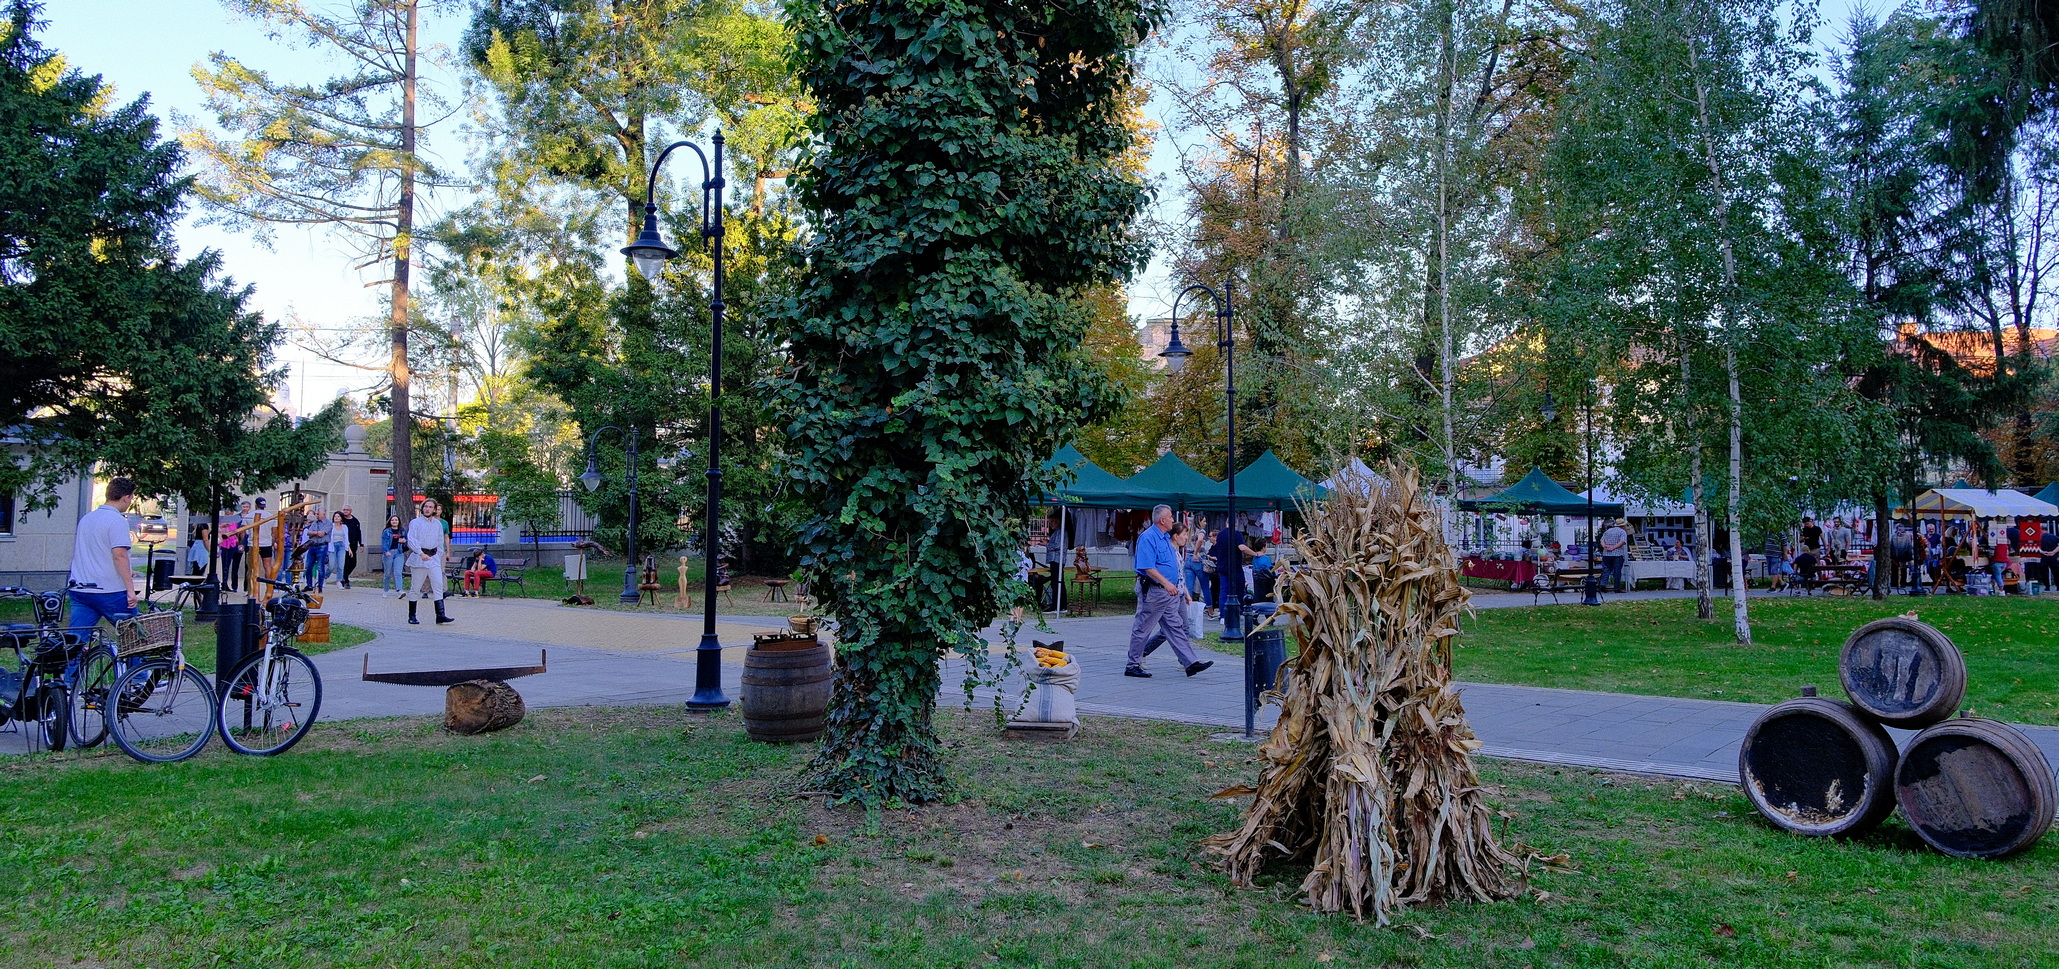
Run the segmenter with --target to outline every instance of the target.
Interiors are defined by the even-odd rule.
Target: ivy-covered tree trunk
[[[1162,15],[1154,0],[1085,0],[1064,4],[1001,0],[884,0],[847,6],[796,2],[790,9],[801,78],[815,101],[818,144],[799,185],[817,227],[790,315],[790,364],[775,388],[788,417],[788,474],[809,507],[796,548],[822,607],[839,622],[836,681],[827,735],[814,767],[821,785],[841,799],[871,804],[931,801],[946,790],[932,725],[942,658],[953,648],[984,665],[978,633],[1018,591],[1016,523],[1043,487],[1038,465],[1076,426],[1112,413],[1115,396],[1080,351],[1088,325],[1090,288],[1133,271],[1145,255],[1130,226],[1145,202],[1145,188],[1117,162],[1130,141],[1119,95],[1134,73],[1133,50]]]

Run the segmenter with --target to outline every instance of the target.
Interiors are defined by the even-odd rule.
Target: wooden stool
[[[784,590],[791,580],[787,579],[765,579],[766,591],[764,597],[764,601],[770,602],[789,601]]]

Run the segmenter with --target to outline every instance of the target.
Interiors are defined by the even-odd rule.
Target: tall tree
[[[945,787],[932,721],[943,654],[953,649],[983,663],[979,631],[1021,587],[1011,579],[1021,539],[1014,526],[1042,486],[1038,467],[1075,426],[1106,414],[1113,400],[1078,348],[1091,320],[1085,297],[1142,261],[1131,226],[1146,201],[1143,186],[1120,162],[1132,138],[1118,97],[1131,78],[1133,51],[1161,14],[1138,0],[1097,0],[1065,5],[888,0],[861,6],[792,5],[797,66],[815,106],[818,146],[799,189],[817,224],[792,310],[789,366],[776,390],[787,414],[790,479],[808,505],[798,544],[813,588],[841,629],[828,731],[813,768],[836,797],[872,803],[932,801]]]
[[[1593,55],[1573,82],[1553,156],[1550,198],[1564,245],[1543,313],[1598,371],[1618,427],[1643,433],[1629,418],[1640,396],[1669,395],[1663,413],[1681,424],[1683,453],[1720,455],[1726,473],[1716,488],[1730,535],[1734,634],[1742,643],[1751,641],[1743,568],[1747,529],[1784,531],[1798,504],[1823,495],[1821,464],[1842,461],[1856,407],[1841,374],[1829,368],[1856,344],[1879,339],[1845,300],[1807,43],[1810,17],[1771,0],[1627,0],[1594,8],[1586,45]],[[1698,460],[1687,471],[1699,505],[1704,487]]]
[[[219,278],[220,257],[210,250],[182,263],[170,232],[189,182],[179,175],[185,159],[176,143],[162,140],[143,100],[116,107],[98,77],[83,75],[34,39],[38,4],[13,0],[0,24],[0,292],[0,377],[11,431],[30,442],[26,462],[0,461],[0,493],[20,494],[22,510],[49,504],[56,478],[100,468],[134,477],[146,493],[180,495],[205,504],[217,487],[237,482],[259,489],[318,466],[340,430],[340,408],[332,407],[303,429],[281,415],[263,418],[278,373],[270,364],[279,329],[243,309],[249,291]]]
[[[226,221],[251,228],[264,240],[279,225],[320,226],[338,231],[355,244],[366,266],[387,266],[387,375],[392,419],[391,455],[396,501],[405,501],[414,479],[409,347],[412,271],[416,261],[418,192],[439,182],[438,174],[421,153],[422,109],[431,105],[421,89],[420,0],[353,0],[334,12],[308,0],[222,0],[227,9],[260,22],[273,38],[343,60],[349,72],[313,84],[275,78],[219,51],[193,72],[227,138],[195,126],[182,132],[182,140],[200,159],[200,193]]]

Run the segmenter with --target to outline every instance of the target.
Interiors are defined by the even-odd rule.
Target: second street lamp
[[[701,187],[701,234],[712,250],[711,353],[709,386],[707,506],[703,547],[705,562],[704,631],[696,653],[696,691],[686,704],[689,709],[707,711],[729,706],[721,681],[721,647],[716,631],[720,541],[719,520],[722,472],[720,466],[722,431],[720,411],[725,305],[724,301],[723,136],[718,130],[712,137],[712,160],[691,142],[682,140],[666,146],[654,161],[648,178],[644,225],[636,241],[621,250],[647,280],[654,282],[661,276],[666,262],[679,254],[665,242],[658,228],[654,183],[664,163],[675,149],[688,148],[700,159],[704,176]]]
[[[637,604],[641,599],[637,576],[637,525],[639,516],[637,467],[638,463],[638,431],[633,425],[627,430],[609,424],[594,431],[587,447],[588,464],[586,470],[578,479],[589,492],[596,490],[603,481],[595,462],[598,441],[602,433],[612,430],[625,435],[628,443],[627,452],[626,481],[629,506],[629,520],[627,536],[625,578],[620,600],[624,604]]]

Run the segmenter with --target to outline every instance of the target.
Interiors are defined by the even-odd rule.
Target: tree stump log
[[[453,732],[465,735],[473,735],[503,729],[522,721],[527,709],[518,692],[501,680],[478,679],[452,685],[447,689],[445,727]]]

